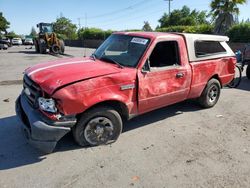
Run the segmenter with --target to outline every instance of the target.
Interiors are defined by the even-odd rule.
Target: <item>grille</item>
[[[42,96],[42,91],[39,86],[26,75],[24,75],[23,82],[23,86],[25,95],[27,98],[29,103],[35,108],[39,107],[38,106],[38,105],[37,101],[40,96]],[[26,93],[25,90],[28,90]]]

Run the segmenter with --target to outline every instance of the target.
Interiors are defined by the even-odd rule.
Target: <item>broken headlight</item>
[[[56,113],[57,111],[57,109],[55,105],[55,102],[52,98],[48,99],[41,97],[39,97],[38,100],[39,108],[44,111],[47,112]]]

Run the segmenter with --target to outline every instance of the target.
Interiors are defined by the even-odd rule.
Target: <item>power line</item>
[[[159,13],[159,11],[162,11],[166,9],[159,9],[157,10],[153,10],[155,11],[148,12],[145,14],[139,16],[133,17],[135,16],[129,17],[131,18],[126,17],[127,20],[123,22],[129,22],[130,20],[134,20],[140,18],[150,15],[152,15],[156,13]],[[112,24],[119,23],[121,22],[121,21],[119,18],[117,19],[113,22],[110,22],[109,24],[105,24],[103,25],[101,24],[99,25],[103,27],[108,26]],[[122,19],[124,19],[123,17]]]
[[[142,12],[143,14],[144,12],[145,11],[141,11],[142,7],[140,6],[141,7],[137,7],[128,13],[120,12],[123,13],[118,16],[120,17],[115,16],[117,17],[113,17],[109,19],[106,19],[102,21],[101,20],[97,22],[98,21],[88,23],[91,25],[100,24],[100,22],[105,23],[107,23],[118,20],[119,19],[127,18],[127,16],[136,15],[134,14],[139,15],[137,14]],[[151,2],[150,4],[147,5],[150,5],[142,8],[145,10],[147,8],[151,8],[152,6]],[[139,11],[135,9],[139,9],[140,11]],[[154,1],[153,3],[155,3]]]
[[[87,23],[89,23],[88,20],[91,19],[101,18],[105,17],[110,16],[114,17],[114,14],[125,13],[123,12],[129,11],[140,8],[144,5],[151,1],[152,3],[152,0],[143,0],[141,1],[136,3],[129,6],[125,8],[120,9],[110,12],[109,12],[102,14],[90,17],[88,15],[88,18],[86,12],[84,17],[78,17],[77,20],[78,18],[78,23],[79,23],[81,19],[84,19],[85,25],[84,27],[86,28],[87,27]],[[79,26],[80,29],[82,25],[78,24]],[[97,24],[101,23],[99,22],[97,23],[95,24]],[[114,18],[110,19],[113,20],[114,20]],[[140,5],[142,4],[142,6],[138,6]],[[94,24],[89,24],[92,25]],[[116,18],[115,19],[116,21]],[[108,21],[109,23],[109,20]]]
[[[133,8],[134,8],[134,7],[144,3],[148,3],[146,2],[151,1],[153,0],[143,0],[139,2],[124,8],[120,9],[110,12],[109,12],[102,14],[90,17],[87,18],[90,19],[98,18],[111,15],[118,13],[121,13],[119,12],[129,10]],[[86,17],[79,17],[81,19]]]

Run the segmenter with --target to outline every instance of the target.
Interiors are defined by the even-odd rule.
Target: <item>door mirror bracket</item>
[[[141,72],[145,74],[149,72],[150,72],[150,63],[149,59],[147,59],[143,67],[142,68]]]

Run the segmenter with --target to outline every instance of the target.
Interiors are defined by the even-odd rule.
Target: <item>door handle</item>
[[[176,78],[183,78],[184,77],[184,73],[180,73],[182,72],[176,74]]]

